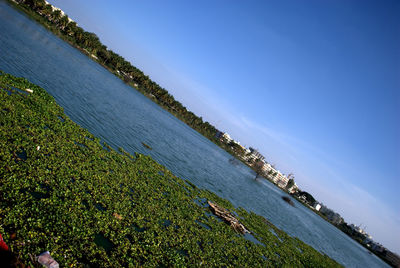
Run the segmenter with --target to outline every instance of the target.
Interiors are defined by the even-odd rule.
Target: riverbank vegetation
[[[0,72],[0,232],[11,249],[26,264],[34,266],[34,256],[48,250],[61,267],[90,265],[103,267],[124,266],[282,266],[335,267],[340,265],[296,238],[291,237],[271,224],[267,219],[243,209],[233,207],[231,203],[208,191],[199,189],[190,182],[178,178],[151,158],[140,154],[130,155],[121,148],[118,152],[69,119],[46,91],[22,78],[21,79]],[[208,200],[231,211],[252,234],[243,235],[237,233],[228,225],[213,215],[208,205]]]

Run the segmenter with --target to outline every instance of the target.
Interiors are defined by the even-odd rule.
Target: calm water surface
[[[131,153],[137,152],[148,154],[167,167],[177,176],[189,180],[201,188],[208,189],[229,200],[234,204],[264,216],[277,226],[291,235],[299,238],[303,241],[348,267],[385,267],[384,263],[331,225],[298,203],[293,207],[284,202],[281,197],[284,193],[265,180],[255,181],[253,171],[241,164],[235,166],[229,163],[230,155],[225,152],[186,125],[114,76],[97,64],[42,27],[0,0],[0,69],[17,76],[22,76],[46,89],[65,110],[66,114],[74,121],[115,148],[120,147]],[[140,142],[148,143],[154,150],[148,151]]]

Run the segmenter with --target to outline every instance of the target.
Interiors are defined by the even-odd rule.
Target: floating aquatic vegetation
[[[265,246],[263,243],[256,239],[253,235],[249,233],[246,233],[242,236],[246,239],[254,243],[255,244],[256,244],[260,245]]]
[[[140,232],[145,232],[143,231],[147,230],[147,228],[141,227],[140,228],[137,224],[133,223],[132,222],[132,227],[133,227],[135,231]]]
[[[18,236],[13,239],[6,235],[4,239],[26,264],[34,267],[30,257],[34,253],[52,249],[51,255],[60,263],[60,267],[77,266],[111,267],[117,264],[124,267],[133,266],[249,266],[253,267],[268,266],[304,266],[308,267],[323,266],[339,266],[336,262],[297,239],[289,236],[260,216],[235,207],[228,201],[209,191],[198,189],[191,181],[178,178],[150,157],[139,154],[131,155],[120,148],[119,153],[70,120],[50,95],[41,88],[21,78],[16,78],[0,71],[0,88],[12,91],[0,90],[0,232],[8,234],[18,229]],[[251,243],[242,235],[237,235],[229,225],[209,215],[209,209],[204,203],[209,200],[216,203],[232,212],[255,236]],[[21,90],[30,89],[34,92],[28,94],[17,92],[12,86]]]
[[[209,230],[213,229],[208,225],[198,220],[195,220],[196,223],[204,228],[208,230]]]
[[[86,145],[75,141],[74,144],[75,144],[84,149],[87,149],[88,147]]]
[[[26,161],[28,157],[27,158],[27,154],[25,150],[23,149],[22,149],[16,153],[17,159],[17,161],[22,160],[22,161]]]
[[[222,222],[223,220],[214,214],[210,212],[204,212],[204,214],[208,217],[212,217],[216,219],[218,221]]]
[[[109,251],[113,249],[114,247],[113,243],[108,239],[104,237],[104,235],[100,233],[95,235],[94,242],[97,246],[101,247],[108,252]]]
[[[48,198],[49,196],[49,194],[47,193],[38,192],[34,191],[36,192],[30,192],[31,195],[36,199]]]
[[[275,231],[274,229],[271,229],[269,230],[271,234],[272,233],[281,243],[283,241],[278,235]]]
[[[64,123],[62,122],[65,122],[65,119],[63,117],[59,116],[56,117],[60,120],[60,122]]]
[[[172,223],[170,220],[166,219],[165,219],[161,222],[164,227],[169,227]]]
[[[203,198],[196,198],[192,200],[194,201],[193,202],[199,206],[203,208],[205,208],[209,207],[208,202],[207,204],[207,199]]]
[[[104,142],[102,144],[102,148],[107,151],[110,152],[111,151],[111,147],[107,144]]]
[[[105,207],[100,203],[96,203],[95,206],[99,211],[106,211],[107,210],[106,207]]]

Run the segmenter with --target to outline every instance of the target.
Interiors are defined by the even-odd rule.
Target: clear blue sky
[[[257,148],[284,173],[294,172],[297,184],[303,189],[310,192],[320,201],[340,213],[348,223],[363,224],[374,239],[400,254],[400,200],[399,196],[400,166],[400,1],[381,1],[199,1],[109,1],[49,0],[53,4],[62,9],[84,29],[96,33],[104,44],[130,61],[171,93],[188,108],[245,145]]]

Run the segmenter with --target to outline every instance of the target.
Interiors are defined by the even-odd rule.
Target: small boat
[[[282,199],[289,204],[294,207],[294,203],[290,198],[286,196],[282,196]]]

